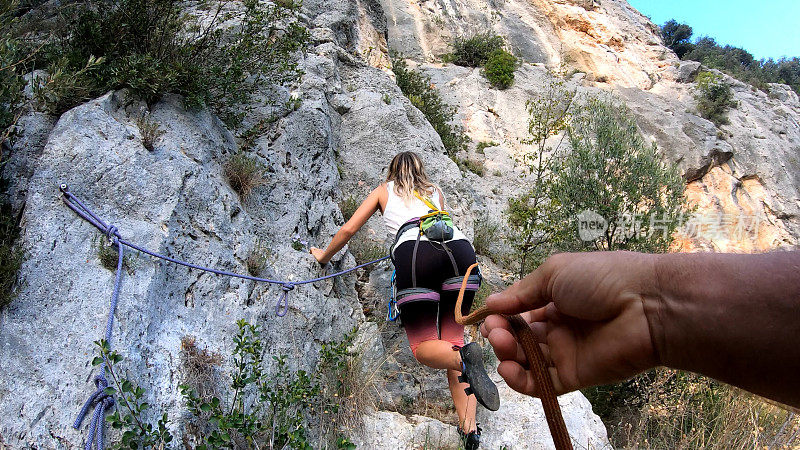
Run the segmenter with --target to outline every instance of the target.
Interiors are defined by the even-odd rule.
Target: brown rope
[[[506,319],[510,322],[512,330],[522,347],[532,372],[536,385],[539,389],[546,418],[556,450],[572,450],[572,445],[561,411],[547,365],[541,350],[528,324],[518,315],[506,315]],[[476,310],[465,317],[461,314],[461,307],[465,290],[470,275],[477,263],[470,266],[464,276],[455,307],[455,317],[457,322],[463,325],[472,325],[495,313],[484,306]]]

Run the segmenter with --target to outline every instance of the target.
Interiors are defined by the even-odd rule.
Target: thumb
[[[535,270],[503,291],[489,296],[486,301],[487,307],[494,312],[504,314],[516,314],[544,306],[551,301],[550,281],[554,275],[564,264],[564,255],[553,255]]]

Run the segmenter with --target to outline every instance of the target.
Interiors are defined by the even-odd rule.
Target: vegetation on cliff
[[[715,123],[717,126],[729,123],[727,115],[727,111],[731,108],[736,106],[730,86],[718,75],[711,72],[703,71],[698,74],[697,79],[697,83],[698,91],[695,97],[697,101],[697,109],[701,116]]]
[[[210,106],[229,125],[237,125],[245,112],[241,110],[260,84],[282,84],[298,79],[301,73],[297,64],[296,52],[304,47],[307,37],[307,30],[298,23],[299,4],[292,2],[267,3],[256,0],[246,0],[236,4],[225,2],[212,3],[212,9],[201,14],[188,12],[179,0],[113,0],[62,5],[54,14],[52,30],[44,30],[44,23],[16,20],[11,27],[4,27],[4,45],[0,45],[0,58],[14,60],[22,53],[35,53],[34,57],[19,66],[26,71],[35,68],[44,68],[47,75],[36,83],[34,91],[37,102],[53,114],[59,114],[81,103],[113,89],[126,88],[150,104],[166,93],[182,94],[188,107]],[[13,78],[12,89],[20,90],[19,78]],[[3,111],[1,125],[6,125],[8,112]],[[11,74],[4,70],[3,77]]]
[[[455,115],[455,109],[445,103],[436,89],[431,82],[430,78],[418,71],[409,68],[405,60],[395,54],[392,60],[392,68],[398,85],[403,93],[416,108],[420,110],[440,137],[448,156],[455,160],[458,152],[465,149],[469,140],[460,125],[452,123]]]
[[[498,89],[506,89],[512,85],[514,80],[514,73],[518,64],[518,59],[505,49],[505,40],[500,36],[488,32],[474,35],[468,38],[457,37],[450,43],[453,52],[443,55],[443,60],[458,65],[470,67],[483,67],[483,73],[492,86]]]
[[[291,371],[285,355],[269,357],[269,351],[262,340],[260,327],[240,319],[237,332],[233,337],[234,347],[231,357],[233,369],[229,376],[229,386],[219,386],[220,369],[223,359],[221,355],[198,347],[194,336],[185,336],[181,342],[181,353],[183,381],[179,388],[186,405],[185,417],[181,418],[183,432],[183,446],[195,446],[199,449],[247,448],[294,448],[305,449],[317,447],[354,449],[354,445],[341,433],[357,428],[364,410],[372,400],[371,385],[361,378],[359,356],[350,349],[354,334],[350,333],[340,341],[321,343],[317,367],[310,373],[303,370]],[[91,362],[96,366],[105,363],[109,384],[106,393],[117,396],[118,405],[107,419],[112,427],[122,431],[116,438],[114,448],[176,448],[169,424],[175,420],[144,400],[146,392],[120,368],[125,359],[104,341],[97,341],[98,354]]]
[[[492,86],[498,89],[506,89],[513,84],[515,75],[514,74],[518,64],[517,58],[505,50],[500,49],[492,52],[484,67],[483,73]]]
[[[504,39],[500,36],[492,33],[480,33],[467,38],[457,37],[451,42],[452,52],[443,56],[446,61],[457,65],[471,67],[482,67],[489,59],[493,52],[504,49],[505,43]]]
[[[655,145],[646,143],[639,132],[632,113],[625,106],[610,98],[589,98],[576,103],[574,93],[555,81],[542,96],[529,101],[529,132],[537,150],[528,158],[529,168],[534,177],[531,189],[509,199],[507,214],[513,237],[511,242],[521,275],[529,271],[549,254],[559,251],[613,250],[666,251],[684,211],[683,182],[676,166],[663,162]],[[546,146],[546,138],[565,132],[569,150]],[[592,227],[581,233],[583,222],[591,222]]]
[[[676,53],[680,59],[698,61],[709,68],[717,69],[744,82],[748,83],[762,90],[767,91],[767,83],[782,83],[788,85],[800,95],[800,57],[782,58],[776,61],[772,59],[766,59],[756,60],[754,56],[744,49],[728,45],[720,45],[712,37],[703,36],[692,42],[691,38],[693,33],[691,26],[670,19],[661,28],[661,34],[665,45]]]

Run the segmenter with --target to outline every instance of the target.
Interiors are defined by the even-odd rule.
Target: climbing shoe
[[[498,411],[500,404],[499,394],[496,386],[490,378],[484,367],[481,348],[474,341],[464,346],[459,349],[462,361],[462,373],[458,378],[459,381],[471,385],[465,391],[467,395],[474,394],[478,402],[487,409],[493,411]]]
[[[477,426],[477,430],[466,433],[459,427],[458,432],[460,436],[463,447],[466,450],[476,450],[479,448],[481,432],[481,428]]]

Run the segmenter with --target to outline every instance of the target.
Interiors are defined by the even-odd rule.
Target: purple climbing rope
[[[109,385],[106,376],[106,364],[105,359],[100,366],[100,372],[94,379],[96,389],[82,407],[72,427],[78,430],[93,403],[95,407],[89,429],[89,437],[86,442],[85,449],[91,450],[93,443],[96,450],[103,450],[104,444],[104,428],[101,422],[105,420],[105,414],[115,403],[114,396],[105,392]],[[118,302],[124,252],[123,247],[120,243],[114,227],[108,227],[106,234],[118,251],[118,257],[115,275],[115,279],[104,336],[106,343],[110,342],[113,326],[114,313]]]
[[[308,284],[343,275],[356,270],[389,259],[389,255],[339,272],[311,279],[296,281],[285,281],[258,277],[201,266],[164,255],[137,245],[122,238],[117,227],[104,221],[87,206],[71,193],[66,183],[59,186],[64,203],[79,216],[103,232],[118,250],[118,257],[115,278],[105,332],[105,340],[110,345],[112,333],[114,313],[118,302],[124,252],[125,246],[142,253],[179,265],[211,273],[254,281],[280,285],[282,290],[275,307],[276,316],[284,317],[288,311],[288,293],[299,285]],[[106,413],[114,404],[114,397],[104,392],[108,385],[106,377],[106,366],[104,361],[100,367],[100,372],[94,379],[96,390],[83,405],[72,428],[78,429],[91,407],[95,405],[85,449],[90,450],[94,444],[95,450],[103,450],[104,442],[104,431],[103,422]]]

